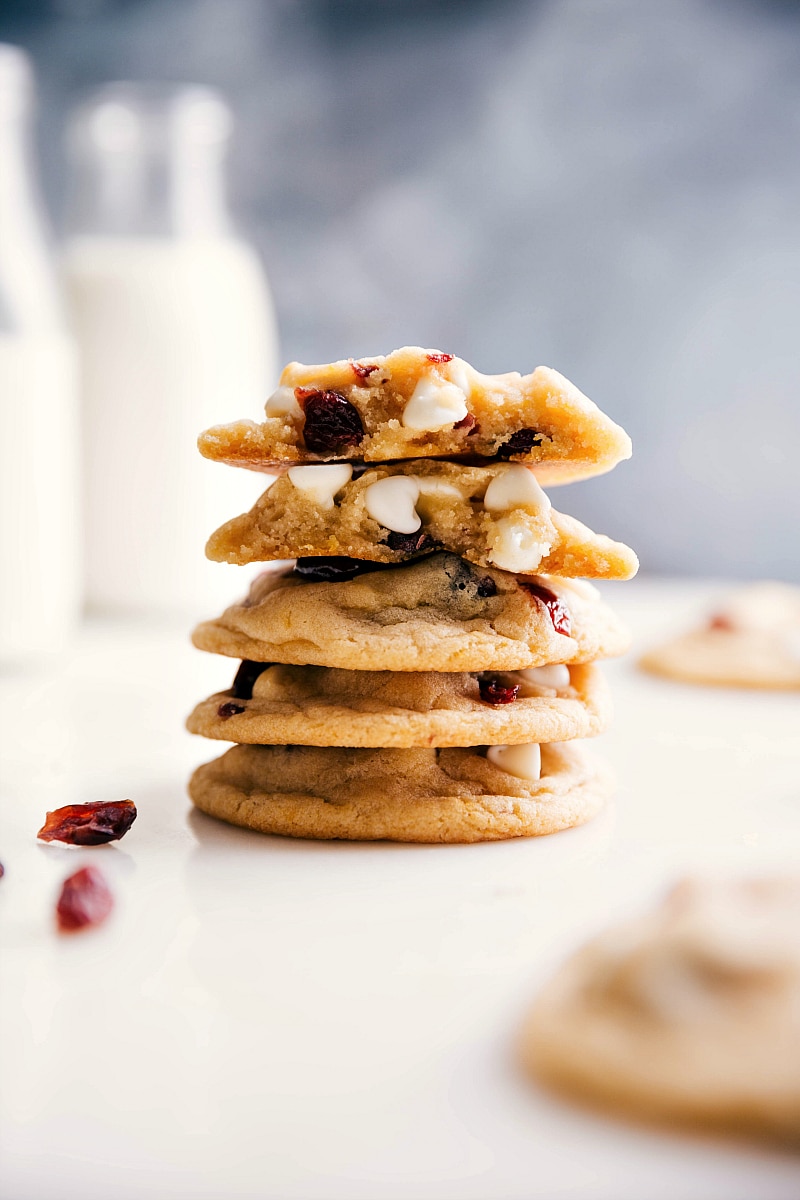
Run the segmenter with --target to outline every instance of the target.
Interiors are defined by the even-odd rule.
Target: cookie
[[[504,463],[480,467],[418,459],[410,463],[377,466],[355,473],[352,464],[298,466],[274,481],[249,512],[226,523],[209,539],[206,552],[212,560],[236,564],[318,555],[337,555],[387,563],[404,562],[436,548],[449,550],[481,566],[494,566],[507,571],[598,578],[629,579],[639,566],[630,548],[594,533],[579,522],[555,511],[527,465]]]
[[[610,694],[598,666],[546,666],[525,671],[488,674],[464,673],[348,671],[321,667],[259,664],[246,662],[241,665],[233,687],[198,704],[186,723],[194,734],[240,743],[362,747],[440,747],[561,741],[592,736],[607,728],[611,713]]]
[[[800,689],[800,588],[785,584],[764,582],[745,587],[730,597],[702,628],[691,631],[652,649],[640,658],[640,666],[649,672],[686,682],[722,686],[783,690]]]
[[[594,761],[578,743],[545,745],[541,749],[541,779],[531,781],[511,774],[474,749],[359,749],[240,745],[195,771],[188,788],[192,801],[202,811],[229,822],[266,833],[305,838],[447,843],[479,842],[548,834],[580,824],[596,814],[613,787],[607,768]]]
[[[584,581],[522,576],[472,566],[452,554],[438,553],[407,565],[374,570],[348,577],[348,571],[362,571],[367,564],[344,560],[309,559],[291,568],[267,570],[254,581],[247,599],[228,608],[219,619],[201,623],[193,633],[193,643],[200,649],[241,659],[375,671],[468,671],[513,670],[555,663],[584,663],[625,653],[630,638],[621,620],[601,600],[595,588]]]
[[[730,882],[683,882],[656,912],[599,936],[576,954],[544,989],[535,1005],[523,1037],[524,1060],[538,1078],[575,1097],[637,1117],[800,1141],[800,877]]]
[[[483,375],[455,356],[409,346],[384,356],[313,366],[291,363],[284,369],[278,389],[266,402],[266,418],[260,425],[247,420],[214,427],[201,435],[198,444],[204,457],[257,470],[301,463],[359,460],[378,462],[421,457],[499,458],[533,463],[542,483],[562,483],[603,473],[631,454],[629,436],[559,373],[542,366],[530,374]]]

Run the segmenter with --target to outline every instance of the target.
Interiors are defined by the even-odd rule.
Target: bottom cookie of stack
[[[542,744],[540,779],[524,779],[494,764],[485,748],[356,749],[336,747],[236,745],[220,758],[196,769],[188,789],[194,805],[211,816],[266,833],[318,839],[385,840],[434,843],[464,843],[543,835],[579,825],[594,816],[614,789],[610,769],[575,742]],[[536,747],[507,747],[518,766],[520,750],[536,760]]]

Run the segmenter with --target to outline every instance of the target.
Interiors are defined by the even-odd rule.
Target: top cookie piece
[[[309,366],[291,362],[283,371],[278,389],[266,402],[266,420],[260,424],[247,420],[212,427],[198,438],[199,451],[207,458],[259,471],[301,463],[361,460],[373,462],[425,457],[455,457],[475,461],[496,458],[532,464],[541,483],[553,485],[583,479],[608,471],[631,454],[630,437],[563,376],[549,368],[540,366],[530,374],[483,375],[458,357],[416,347],[404,347],[388,355]]]

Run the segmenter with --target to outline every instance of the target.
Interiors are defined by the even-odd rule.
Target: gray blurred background
[[[563,371],[630,431],[636,456],[609,476],[559,493],[556,504],[637,548],[646,571],[743,577],[800,577],[798,548],[800,413],[800,7],[775,0],[462,0],[455,2],[339,0],[6,0],[0,6],[0,39],[24,46],[35,59],[40,91],[39,133],[46,197],[57,228],[64,211],[63,119],[68,105],[97,84],[114,79],[209,83],[225,91],[239,120],[231,170],[234,211],[264,257],[278,308],[283,357],[314,361],[384,352],[406,342],[457,352],[484,371],[529,370],[542,361]]]

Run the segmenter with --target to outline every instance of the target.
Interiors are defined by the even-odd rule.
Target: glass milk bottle
[[[0,45],[0,666],[21,664],[62,649],[75,625],[80,604],[78,434],[75,348],[67,335],[32,166],[30,140],[33,79],[27,56],[14,46]]]
[[[64,250],[65,280],[81,356],[85,473],[86,592],[91,608],[105,611],[205,615],[234,600],[244,588],[242,571],[205,560],[204,541],[219,524],[251,506],[265,486],[265,477],[203,461],[196,448],[197,434],[207,426],[248,414],[256,418],[277,379],[276,321],[266,280],[256,253],[232,231],[226,205],[223,171],[231,124],[229,109],[216,93],[200,88],[167,89],[119,83],[100,90],[72,116],[68,138],[72,169],[69,235]]]

